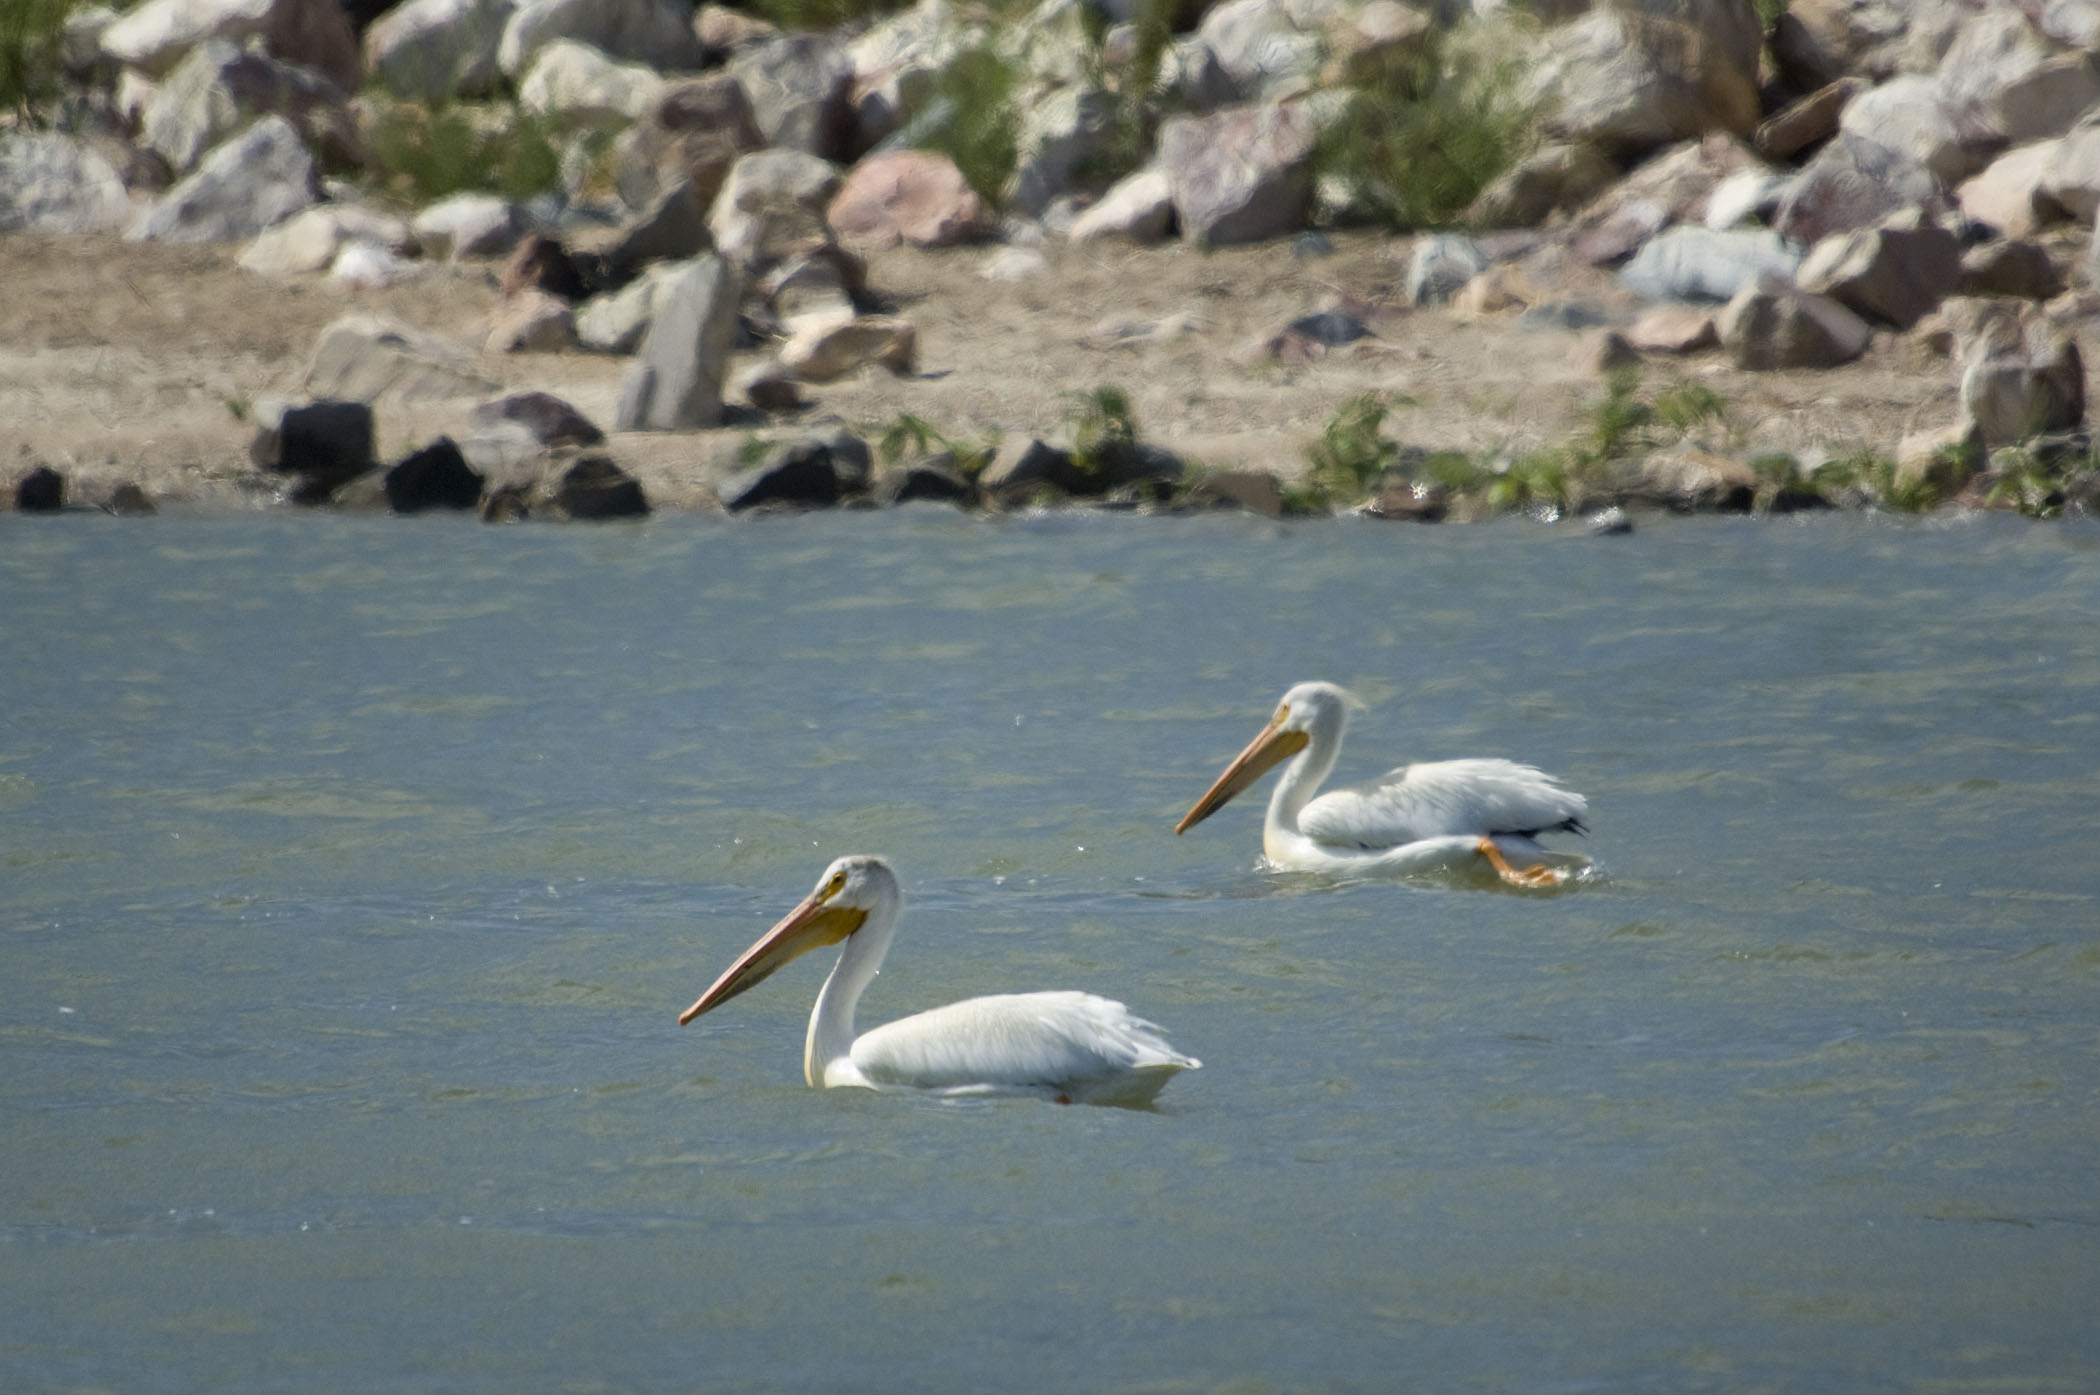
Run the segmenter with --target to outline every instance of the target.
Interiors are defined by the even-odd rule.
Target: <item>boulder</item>
[[[1688,443],[1645,455],[1615,468],[1613,482],[1617,491],[1628,503],[1643,503],[1678,511],[1747,512],[1754,506],[1759,480],[1754,470],[1746,463]]]
[[[207,152],[259,116],[273,113],[288,119],[328,166],[351,170],[364,162],[363,142],[340,89],[305,70],[219,39],[199,45],[168,75],[145,106],[140,123],[143,143],[162,157],[177,176],[192,171]]]
[[[740,279],[734,267],[721,256],[712,254],[697,259],[658,287],[650,326],[641,344],[637,362],[623,381],[615,423],[618,430],[681,430],[715,426],[721,418],[722,391],[735,336]]]
[[[1792,276],[1801,262],[1800,253],[1777,234],[1766,230],[1737,229],[1718,231],[1703,226],[1683,225],[1667,229],[1643,246],[1618,274],[1622,285],[1649,301],[1727,301],[1760,275]]]
[[[1437,23],[1429,13],[1394,0],[1367,0],[1357,5],[1338,6],[1322,17],[1324,61],[1320,73],[1322,87],[1404,83],[1411,80],[1431,51]]]
[[[578,308],[575,320],[577,339],[582,347],[601,353],[626,354],[634,352],[644,338],[652,318],[655,301],[662,286],[686,269],[688,262],[666,262],[651,267],[617,291],[596,296]]]
[[[1721,338],[1736,367],[1752,371],[1834,367],[1853,360],[1865,351],[1873,333],[1864,320],[1835,300],[1798,289],[1783,277],[1767,274],[1742,287],[1717,320]]]
[[[434,509],[471,510],[479,505],[485,484],[483,476],[471,468],[451,437],[441,436],[431,444],[407,456],[386,471],[382,483],[387,504],[396,514],[412,514]]]
[[[952,452],[940,451],[878,472],[871,482],[870,495],[876,504],[887,507],[913,502],[935,502],[967,507],[975,501],[977,494],[975,483],[958,469]]]
[[[569,403],[549,393],[538,391],[525,391],[508,394],[476,405],[471,414],[472,423],[478,431],[510,427],[518,427],[536,444],[544,448],[600,445],[606,440],[603,431]]]
[[[1077,191],[1085,171],[1108,156],[1118,113],[1116,100],[1106,91],[1089,85],[1061,87],[1023,109],[1016,139],[1017,165],[1004,196],[1007,209],[1022,217],[1043,218],[1058,200]]]
[[[738,50],[777,37],[780,31],[774,23],[747,12],[716,3],[702,3],[695,12],[693,22],[694,31],[701,44],[707,67],[723,63]]]
[[[621,129],[645,114],[660,97],[665,80],[646,64],[616,62],[591,46],[571,39],[559,39],[540,47],[518,87],[519,105],[569,131],[611,131]]]
[[[1899,488],[1914,489],[1920,485],[1930,485],[1939,499],[1951,499],[1984,467],[1988,453],[1981,430],[1974,421],[1965,418],[1950,425],[1909,432],[1901,438],[1895,452],[1893,481]]]
[[[1753,145],[1759,154],[1771,160],[1790,160],[1809,147],[1829,138],[1838,131],[1844,109],[1869,86],[1863,79],[1848,76],[1839,78],[1796,100],[1761,122],[1754,133]]]
[[[828,382],[872,365],[879,365],[900,376],[913,370],[916,348],[916,330],[910,321],[893,316],[864,316],[849,321],[817,322],[800,327],[781,347],[778,357],[783,367],[805,382]]]
[[[1286,96],[1310,88],[1326,54],[1321,7],[1291,4],[1289,0],[1225,0],[1206,11],[1194,34],[1195,41],[1205,49],[1229,83],[1237,100],[1246,101]]]
[[[1808,246],[1832,234],[1872,224],[1897,211],[1934,198],[1941,190],[1940,180],[1925,165],[1865,135],[1842,129],[1796,176],[1783,195],[1774,218],[1773,229],[1791,240]]]
[[[126,233],[128,240],[194,243],[245,240],[317,201],[320,193],[313,162],[294,127],[278,115],[262,117],[239,136],[216,147],[190,176],[178,183],[139,216]]]
[[[1531,78],[1530,94],[1544,106],[1549,136],[1593,145],[1623,158],[1715,130],[1748,137],[1760,118],[1754,41],[1745,56],[1735,33],[1748,20],[1747,32],[1755,36],[1758,27],[1749,0],[1715,0],[1709,4],[1688,3],[1682,17],[1604,8],[1548,32],[1543,39],[1544,57]],[[1688,11],[1710,11],[1697,18]]]
[[[408,223],[403,219],[352,204],[327,203],[312,206],[263,231],[240,254],[237,265],[265,276],[286,277],[328,271],[345,247],[361,242],[383,247],[396,254],[415,251],[419,245]]]
[[[1964,216],[2009,238],[2024,238],[2048,223],[2066,216],[2063,207],[2042,191],[2057,157],[2057,141],[2051,140],[2022,145],[2003,154],[1977,174],[1962,183],[1954,195]]]
[[[0,130],[0,233],[22,230],[59,233],[75,233],[113,230],[130,222],[135,214],[121,175],[89,142],[71,135],[20,130]]]
[[[2085,125],[2072,131],[2049,147],[2051,153],[2043,172],[2039,188],[2040,196],[2065,211],[2069,218],[2090,225],[2100,211],[2100,125]]]
[[[1591,265],[1608,265],[1625,259],[1650,237],[1673,222],[1702,223],[1714,190],[1736,175],[1767,168],[1749,147],[1733,136],[1717,133],[1673,147],[1652,157],[1581,210],[1571,219],[1566,239],[1578,258]]]
[[[793,336],[815,324],[835,324],[850,320],[858,313],[854,296],[859,276],[849,274],[848,268],[858,267],[843,256],[822,248],[792,257],[771,269],[762,279],[759,287],[785,335]]]
[[[1899,329],[1908,329],[1959,289],[1962,273],[1962,251],[1958,237],[1914,208],[1872,227],[1834,235],[1817,244],[1801,263],[1795,279],[1804,290],[1829,295],[1859,313]]]
[[[1406,278],[1408,304],[1419,306],[1443,304],[1487,268],[1487,258],[1474,241],[1459,234],[1440,234],[1419,238],[1414,245]]]
[[[503,32],[516,8],[517,0],[405,0],[376,19],[363,33],[363,53],[366,69],[379,85],[399,95],[428,102],[483,95],[493,90],[501,77],[496,58]]]
[[[1710,194],[1702,221],[1707,228],[1724,231],[1745,226],[1762,227],[1768,223],[1785,191],[1789,177],[1775,170],[1757,169],[1743,171],[1722,181]]]
[[[515,80],[524,76],[542,48],[565,38],[587,45],[612,60],[646,64],[660,72],[698,70],[705,58],[690,22],[690,11],[669,0],[521,0],[506,24],[497,51],[499,71]]]
[[[2067,280],[2064,270],[2044,245],[2024,239],[2000,239],[1967,248],[1961,255],[1960,295],[1978,297],[2012,297],[2039,301],[2051,299],[2064,291]]]
[[[320,400],[299,404],[266,401],[258,405],[255,415],[256,430],[249,446],[249,459],[258,469],[297,476],[293,499],[303,503],[322,503],[339,487],[374,466],[374,415],[368,402],[357,400]]]
[[[1075,218],[1068,231],[1069,240],[1076,243],[1109,238],[1121,238],[1140,243],[1158,242],[1167,236],[1173,220],[1173,193],[1171,179],[1161,170],[1149,167],[1118,180],[1098,201]]]
[[[743,87],[766,145],[832,160],[846,156],[846,135],[853,123],[851,96],[853,66],[847,49],[826,33],[786,34],[739,50],[729,62],[727,72]]]
[[[827,161],[796,149],[760,150],[736,160],[709,213],[709,227],[720,253],[748,271],[758,271],[779,261],[791,253],[831,240],[824,214],[840,183],[836,169]]]
[[[1647,353],[1685,354],[1719,346],[1720,341],[1715,316],[1709,310],[1687,305],[1661,305],[1646,311],[1632,322],[1625,331],[1626,341],[1637,351]]]
[[[328,269],[328,279],[333,284],[355,289],[379,289],[422,274],[428,268],[424,263],[403,258],[383,245],[365,241],[352,241],[343,245]]]
[[[741,85],[725,73],[668,82],[638,122],[615,141],[616,182],[622,201],[634,209],[646,206],[666,188],[689,182],[702,207],[711,206],[737,159],[766,145],[750,102]]]
[[[1169,177],[1183,238],[1210,246],[1255,241],[1288,233],[1301,226],[1309,209],[1312,189],[1311,159],[1317,133],[1314,121],[1301,104],[1228,108],[1205,116],[1176,115],[1163,122],[1159,137],[1159,163]]]
[[[716,492],[724,507],[734,513],[762,506],[831,507],[866,488],[868,468],[866,453],[856,438],[850,438],[859,449],[843,448],[838,438],[798,440],[774,444],[762,460],[721,480]]]
[[[942,247],[982,238],[992,223],[990,212],[948,156],[929,151],[900,150],[869,155],[850,171],[827,206],[826,222],[839,241],[855,250],[872,251],[904,244],[921,247]]]
[[[198,45],[216,39],[243,45],[255,40],[271,56],[319,75],[347,94],[360,86],[361,66],[357,36],[337,0],[147,0],[101,31],[101,50],[114,61],[157,78],[167,75]]]
[[[475,359],[453,345],[405,325],[375,315],[350,314],[333,321],[318,338],[303,379],[305,390],[316,397],[369,403],[388,397],[403,400],[426,400],[465,396],[486,397],[498,386],[480,373]]]
[[[411,229],[427,254],[453,260],[488,259],[509,256],[529,226],[521,210],[509,202],[491,194],[465,193],[453,195],[427,207],[412,220]]]
[[[488,353],[553,352],[576,344],[574,313],[569,301],[535,288],[505,299],[495,312],[485,345]]]
[[[1574,208],[1592,200],[1619,180],[1618,166],[1592,146],[1582,144],[1550,143],[1528,153],[1481,191],[1465,214],[1466,223],[1485,228],[1532,227],[1542,222],[1553,212]]]
[[[569,302],[584,299],[588,293],[584,273],[559,240],[542,233],[527,235],[516,245],[498,273],[498,285],[503,297],[514,298],[528,291],[542,292]]]
[[[1951,100],[1945,88],[1935,79],[1920,75],[1903,75],[1862,92],[1842,109],[1839,130],[1889,149],[1926,170],[1943,185],[1951,186],[1984,167],[2004,143],[1982,124],[1974,111]]]
[[[2100,76],[2085,53],[2064,54],[2017,7],[1988,7],[1964,21],[1933,75],[1949,107],[1969,114],[1978,127],[2000,142],[2020,143],[2059,135],[2068,130],[2100,95]]]
[[[1960,400],[1967,419],[1976,425],[1986,446],[2014,445],[2042,434],[2079,428],[2084,418],[2084,377],[2082,359],[2074,338],[2043,320],[2024,317],[2015,309],[1982,316],[1961,349]]]
[[[651,511],[641,484],[605,454],[589,454],[578,459],[553,480],[536,499],[539,508],[558,516],[576,520],[600,520],[646,516]]]
[[[807,405],[795,376],[776,360],[766,359],[752,362],[739,369],[732,383],[732,395],[748,403],[757,410],[770,413],[796,411]]]
[[[17,480],[14,496],[15,510],[24,513],[57,512],[64,508],[67,483],[62,473],[46,465],[39,465]]]

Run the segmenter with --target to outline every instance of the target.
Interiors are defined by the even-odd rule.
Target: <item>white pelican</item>
[[[1176,1072],[1201,1063],[1172,1049],[1155,1025],[1133,1016],[1121,1003],[1074,991],[994,995],[949,1004],[854,1035],[855,1011],[862,992],[878,972],[897,927],[903,897],[894,874],[882,857],[851,854],[833,861],[811,893],[734,962],[679,1019],[681,1026],[735,996],[810,949],[846,942],[816,1001],[805,1045],[805,1075],[810,1086],[926,1090],[944,1094],[1027,1094],[1069,1102],[1126,1105],[1148,1104]]]
[[[1292,757],[1270,799],[1263,830],[1264,854],[1278,868],[1359,873],[1407,873],[1449,868],[1482,856],[1501,879],[1515,886],[1558,886],[1569,873],[1552,859],[1583,865],[1584,859],[1550,853],[1535,840],[1543,830],[1583,832],[1587,801],[1531,766],[1497,758],[1461,759],[1401,766],[1371,781],[1314,795],[1336,762],[1347,722],[1348,694],[1329,682],[1305,682],[1288,690],[1268,723],[1176,825],[1177,836],[1209,816],[1279,763]]]

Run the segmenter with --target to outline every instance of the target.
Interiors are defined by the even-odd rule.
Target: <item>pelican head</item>
[[[902,898],[896,878],[886,861],[879,856],[860,854],[840,857],[828,866],[813,891],[748,949],[678,1018],[681,1026],[752,987],[789,962],[814,949],[837,944],[856,934],[874,917],[878,925],[892,925]]]
[[[1348,710],[1356,702],[1344,689],[1330,682],[1314,681],[1296,684],[1284,694],[1268,723],[1225,770],[1175,827],[1177,835],[1201,822],[1280,763],[1312,747],[1318,757],[1331,763],[1346,727]]]

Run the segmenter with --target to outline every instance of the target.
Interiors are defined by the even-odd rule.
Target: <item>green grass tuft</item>
[[[550,123],[515,106],[476,107],[463,104],[434,105],[378,98],[372,140],[373,182],[383,191],[419,204],[466,191],[487,191],[517,201],[560,187],[561,160]]]
[[[987,43],[964,50],[946,65],[935,80],[931,109],[945,113],[918,133],[917,144],[948,156],[976,192],[991,206],[998,207],[1017,164],[1020,115],[1015,100],[1019,77],[1013,67]]]
[[[47,112],[62,96],[60,56],[66,22],[75,0],[0,0],[0,111],[11,112],[29,125],[41,124]]]

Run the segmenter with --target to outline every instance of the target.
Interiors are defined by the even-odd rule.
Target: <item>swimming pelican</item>
[[[1507,883],[1529,887],[1558,886],[1569,874],[1535,838],[1541,831],[1584,831],[1587,801],[1531,766],[1497,758],[1461,759],[1401,766],[1374,780],[1313,796],[1336,762],[1347,722],[1348,694],[1329,682],[1306,682],[1288,690],[1268,723],[1176,825],[1177,836],[1205,819],[1279,763],[1291,758],[1270,799],[1262,835],[1267,861],[1280,868],[1345,872],[1406,873],[1453,867],[1478,855]]]
[[[1175,1073],[1201,1063],[1172,1049],[1155,1025],[1135,1017],[1120,1003],[1080,992],[1042,992],[976,997],[895,1021],[854,1037],[855,1010],[862,992],[878,972],[898,925],[902,897],[894,873],[880,856],[848,855],[831,863],[813,891],[743,954],[679,1017],[680,1026],[720,1005],[812,948],[846,942],[817,999],[805,1044],[805,1077],[811,1086],[925,1090],[946,1094],[1028,1094],[1069,1102],[1127,1105],[1149,1104]]]

